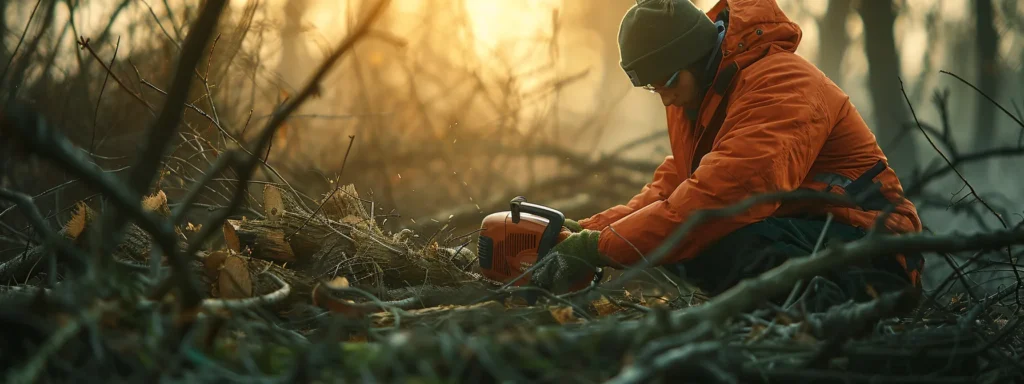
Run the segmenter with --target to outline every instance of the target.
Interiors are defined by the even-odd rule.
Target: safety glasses
[[[680,71],[676,71],[664,84],[661,88],[670,88],[674,87],[679,75]],[[642,86],[642,88],[652,93],[656,93],[656,86],[649,84]]]

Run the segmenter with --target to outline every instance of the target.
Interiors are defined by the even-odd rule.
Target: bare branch
[[[192,73],[202,55],[205,46],[216,26],[221,13],[226,5],[227,0],[210,0],[205,3],[204,9],[186,37],[165,102],[156,120],[150,128],[145,144],[138,153],[140,159],[131,172],[129,186],[137,194],[143,194],[155,176],[165,149],[176,131],[184,109],[184,105],[191,82]]]
[[[278,303],[287,298],[291,291],[291,286],[275,274],[269,272],[266,274],[272,278],[281,288],[264,295],[257,297],[250,298],[229,300],[215,299],[204,299],[202,303],[203,310],[244,310],[266,305],[272,305]]]
[[[35,14],[42,0],[37,0],[37,1],[29,17],[26,21],[25,27],[19,39],[17,44],[14,49],[10,54],[11,55],[8,62],[4,68],[3,72],[0,72],[0,83],[2,83],[16,56],[18,51],[20,48],[28,31]]]
[[[1009,227],[1003,216],[996,212],[976,191],[966,178],[954,167],[952,163],[936,145],[926,131],[921,127],[922,133],[935,150],[946,162],[949,166],[965,184],[970,190],[971,194],[989,210],[1000,222],[1005,229]],[[902,79],[900,79],[901,91],[907,103],[915,123],[919,121],[907,94],[903,87]],[[1024,285],[1024,281],[1016,267],[1013,269],[1018,288]],[[1007,255],[1008,259],[1011,264],[1015,262],[1012,253],[1011,247],[1007,247]],[[1018,306],[1024,305],[1020,299],[1019,290],[1015,290],[1015,295]]]

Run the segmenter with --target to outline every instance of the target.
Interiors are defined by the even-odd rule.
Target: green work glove
[[[568,218],[566,218],[563,225],[565,228],[569,229],[569,231],[574,233],[579,232],[581,232],[583,229],[580,224],[576,221]]]
[[[596,268],[608,265],[607,260],[599,251],[599,231],[584,229],[577,233],[573,233],[564,240],[556,245],[540,262],[540,266],[531,273],[531,284],[558,293],[566,292],[569,288],[582,280],[590,273],[594,272]]]

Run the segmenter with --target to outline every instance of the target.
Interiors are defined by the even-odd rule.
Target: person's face
[[[699,108],[701,102],[695,77],[688,70],[681,70],[658,85],[651,86],[644,88],[654,93],[659,94],[664,106],[673,105],[690,109],[694,109]]]

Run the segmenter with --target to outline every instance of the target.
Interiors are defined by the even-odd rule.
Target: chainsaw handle
[[[538,248],[537,263],[558,243],[558,238],[565,221],[565,217],[560,211],[547,207],[526,202],[526,198],[522,196],[517,196],[511,200],[510,205],[511,209],[511,218],[513,223],[518,223],[520,220],[520,213],[527,213],[539,216],[548,220],[548,224],[542,235]]]

